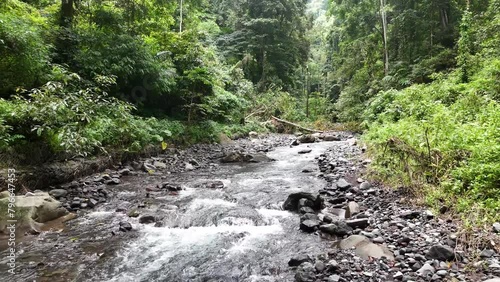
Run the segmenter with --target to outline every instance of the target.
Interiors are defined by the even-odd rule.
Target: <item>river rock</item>
[[[300,229],[305,232],[311,233],[315,231],[320,224],[321,223],[319,220],[315,220],[309,219],[307,220],[305,220],[300,223]]]
[[[305,206],[303,208],[302,206],[299,210],[299,213],[302,214],[314,213],[314,211],[311,207]]]
[[[289,260],[288,264],[291,268],[292,267],[298,266],[305,262],[310,262],[311,264],[313,260],[312,259],[309,255],[305,254],[300,254],[298,255],[293,257]]]
[[[320,230],[323,232],[331,235],[342,236],[350,234],[350,233],[354,230],[343,221],[336,221],[329,224],[328,224],[320,226]]]
[[[139,222],[142,224],[147,224],[154,223],[156,220],[155,216],[151,215],[144,215],[139,218]]]
[[[20,196],[15,196],[15,217],[17,220],[16,226],[18,231],[37,230],[40,223],[45,223],[62,217],[68,214],[68,211],[56,200],[47,193],[43,192],[35,192],[28,195]],[[0,199],[0,233],[5,231],[9,220],[7,212],[10,198]]]
[[[156,167],[154,165],[144,162],[142,166],[143,171],[150,173],[150,172],[154,172],[156,169]]]
[[[153,166],[157,168],[158,169],[166,169],[167,167],[167,165],[163,162],[158,161],[154,161],[153,164]]]
[[[326,141],[341,141],[341,138],[337,136],[333,135],[327,135],[323,137],[323,140]]]
[[[63,189],[54,189],[49,191],[49,195],[57,199],[58,199],[67,195],[67,190]]]
[[[295,281],[298,282],[314,282],[316,279],[315,269],[312,263],[308,262],[303,262],[297,269],[295,276]]]
[[[190,163],[186,162],[184,166],[184,169],[187,171],[191,171],[195,170],[195,167]]]
[[[496,233],[500,233],[500,223],[498,222],[497,222],[492,225],[493,229],[494,232]]]
[[[299,202],[301,199],[305,199],[310,201],[314,204],[310,207],[315,210],[319,210],[322,208],[323,202],[322,198],[318,195],[316,196],[311,193],[305,192],[300,192],[296,193],[290,194],[283,204],[283,209],[286,210],[293,211],[297,211],[299,207]]]
[[[130,231],[132,230],[132,226],[129,222],[123,221],[119,223],[119,231],[125,232]]]
[[[453,249],[447,246],[439,245],[433,245],[429,250],[425,256],[429,259],[436,259],[442,261],[453,261],[455,258],[455,254]]]
[[[307,154],[312,152],[312,149],[304,149],[302,150],[301,150],[297,153],[300,154]]]
[[[380,258],[385,257],[390,260],[394,260],[394,254],[386,247],[382,245],[378,245],[373,243],[367,238],[361,235],[351,235],[351,236],[341,241],[339,245],[341,249],[345,250],[354,248],[357,254],[364,259],[369,259],[370,257],[375,258]]]
[[[420,268],[420,269],[416,271],[417,275],[421,277],[426,278],[432,277],[432,276],[435,272],[435,268],[429,264],[427,263]]]
[[[483,281],[484,282],[500,282],[500,278],[495,278],[491,279]]]
[[[369,219],[367,218],[361,218],[357,219],[347,220],[345,221],[347,225],[355,229],[355,228],[359,228],[363,229],[369,226]]]
[[[336,185],[339,190],[344,191],[348,190],[352,185],[343,178],[340,178],[336,183]]]
[[[303,214],[300,218],[300,220],[301,222],[307,220],[318,220],[319,222],[319,216],[313,213],[305,213],[307,214]]]
[[[301,143],[314,143],[316,141],[316,137],[310,134],[305,134],[307,135],[303,135],[298,138],[298,141]]]
[[[349,218],[359,213],[360,213],[360,208],[358,204],[356,202],[352,201],[348,203],[345,214],[345,218]]]
[[[362,190],[366,190],[371,188],[371,184],[368,182],[365,181],[361,183],[359,187]]]
[[[250,139],[258,139],[258,133],[254,131],[252,131],[248,133]]]

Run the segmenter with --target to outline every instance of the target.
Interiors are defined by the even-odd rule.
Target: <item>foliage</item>
[[[158,143],[172,135],[165,123],[154,118],[140,118],[132,115],[133,106],[108,96],[104,89],[114,84],[114,77],[97,76],[94,82],[83,81],[77,74],[67,73],[62,81],[51,81],[40,88],[35,88],[29,91],[23,96],[19,95],[12,101],[2,100],[2,151],[8,150],[9,146],[20,149],[34,143],[41,142],[48,145],[54,154],[69,156],[84,156],[94,153],[98,150],[104,151],[110,146],[139,150],[149,143]]]
[[[28,88],[34,86],[37,82],[41,81],[44,73],[47,69],[47,64],[49,60],[49,54],[51,47],[44,39],[46,32],[46,25],[44,20],[36,10],[25,4],[15,1],[8,1],[0,7],[0,68],[1,72],[0,79],[0,97],[7,97],[18,87]]]

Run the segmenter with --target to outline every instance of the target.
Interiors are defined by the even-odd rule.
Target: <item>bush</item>
[[[454,84],[455,77],[451,76],[428,85],[413,86],[401,91],[388,91],[379,93],[364,113],[369,128],[365,138],[372,147],[375,161],[374,167],[383,178],[395,180],[408,186],[419,187],[431,184],[441,188],[439,200],[445,201],[455,198],[457,210],[464,212],[474,206],[487,209],[492,216],[497,217],[500,210],[500,141],[500,103],[491,99],[490,88],[493,83],[491,76],[481,76],[480,83],[476,80],[466,84]],[[437,197],[434,192],[431,197]]]
[[[22,96],[18,95],[15,100],[11,101],[0,100],[0,106],[3,110],[0,119],[1,149],[5,152],[10,147],[22,154],[22,150],[32,144],[41,143],[47,146],[57,155],[65,157],[78,156],[85,156],[102,151],[111,146],[137,151],[149,144],[159,143],[172,135],[168,128],[168,123],[151,118],[143,118],[132,115],[134,106],[107,95],[105,89],[113,85],[115,80],[111,77],[97,76],[94,82],[83,81],[77,74],[67,73],[63,82],[57,81],[52,81],[40,88],[35,88]]]

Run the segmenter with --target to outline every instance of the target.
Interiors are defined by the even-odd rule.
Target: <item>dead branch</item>
[[[323,131],[320,131],[303,127],[297,124],[281,119],[278,118],[274,116],[272,116],[272,120],[273,119],[281,123],[298,128],[304,131],[316,133],[323,133]]]

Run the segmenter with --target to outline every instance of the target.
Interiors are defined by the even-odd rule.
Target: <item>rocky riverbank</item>
[[[483,281],[500,276],[499,232],[497,224],[475,236],[481,239],[478,245],[471,246],[464,240],[457,223],[444,214],[437,214],[423,207],[412,205],[412,196],[402,190],[395,190],[365,180],[362,175],[371,160],[363,159],[362,150],[355,139],[351,139],[346,142],[339,142],[332,146],[328,151],[317,158],[318,166],[304,168],[303,172],[307,173],[319,171],[319,176],[327,180],[327,185],[317,195],[290,195],[289,200],[294,199],[298,205],[283,207],[298,211],[301,215],[300,227],[303,231],[332,241],[332,248],[320,254],[299,254],[288,262],[290,266],[296,268],[296,282],[315,281]],[[440,212],[447,213],[447,208],[443,207]],[[317,202],[323,202],[320,210]]]
[[[302,136],[282,135],[256,136],[221,145],[195,145],[185,150],[171,149],[156,157],[120,164],[102,173],[97,173],[63,185],[47,187],[50,195],[77,218],[63,225],[50,223],[40,234],[33,231],[19,247],[20,255],[14,281],[26,281],[38,278],[42,281],[218,281],[266,282],[313,281],[483,281],[500,276],[498,241],[500,228],[496,226],[477,234],[481,245],[467,246],[457,222],[444,215],[413,205],[411,196],[403,191],[390,189],[364,179],[362,174],[371,161],[363,158],[363,148],[357,145],[357,140],[350,133],[328,133]]]

